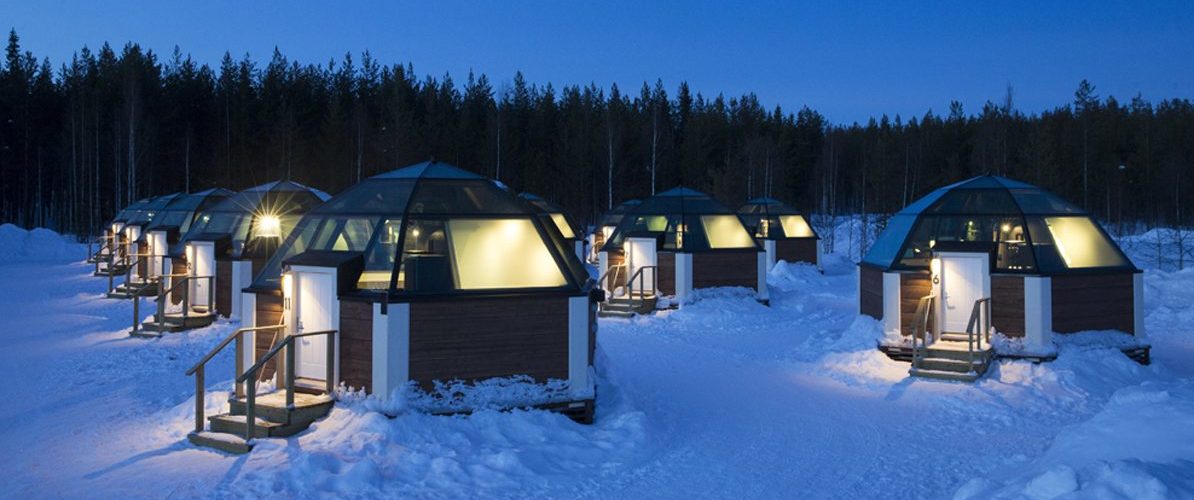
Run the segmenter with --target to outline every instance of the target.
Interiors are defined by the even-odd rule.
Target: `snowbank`
[[[26,230],[12,224],[2,224],[0,228],[0,263],[7,262],[40,261],[70,259],[81,259],[86,257],[86,247],[48,229],[38,228],[31,230]]]
[[[1089,420],[1061,431],[1045,454],[1028,464],[1022,464],[989,478],[971,480],[955,493],[955,499],[982,498],[1120,498],[1155,499],[1194,496],[1194,384],[1186,380],[1165,383],[1148,383],[1118,390],[1105,407]]]

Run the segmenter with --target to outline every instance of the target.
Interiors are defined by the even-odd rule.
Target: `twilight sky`
[[[1194,97],[1194,1],[1128,1],[802,2],[625,1],[455,2],[154,0],[69,1],[2,0],[0,22],[18,31],[24,48],[59,65],[85,44],[94,48],[107,41],[117,48],[132,40],[167,57],[175,45],[198,60],[216,66],[225,51],[266,62],[275,45],[293,60],[322,63],[352,51],[354,58],[367,49],[384,64],[412,62],[419,75],[451,73],[460,83],[470,69],[487,75],[499,86],[510,81],[518,69],[533,83],[618,85],[635,93],[643,82],[661,78],[671,93],[683,79],[706,96],[755,92],[766,107],[780,105],[792,112],[805,104],[844,124],[880,115],[920,116],[928,109],[944,114],[950,100],[959,100],[973,113],[987,100],[1000,101],[1010,83],[1018,109],[1031,113],[1070,102],[1080,79],[1092,80],[1100,96],[1114,95],[1123,101],[1139,92],[1147,98]]]

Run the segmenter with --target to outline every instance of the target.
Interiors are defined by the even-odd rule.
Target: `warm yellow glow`
[[[366,270],[362,272],[358,282],[358,287],[362,289],[385,289],[389,287],[392,270]]]
[[[341,233],[334,242],[332,250],[337,251],[348,251],[349,249],[347,241],[344,237],[343,233]]]
[[[725,248],[747,248],[755,246],[754,241],[742,225],[736,215],[702,215],[700,219],[708,240],[710,247],[714,249]]]
[[[645,220],[648,231],[655,232],[662,232],[666,230],[668,222],[666,217],[661,215],[655,216],[647,216],[640,219]]]
[[[814,234],[811,228],[803,216],[799,215],[787,215],[779,217],[783,229],[786,236],[790,238],[801,237],[812,237]]]
[[[563,286],[566,280],[531,220],[523,219],[494,220],[490,219],[455,219],[447,221],[451,252],[458,288],[467,290],[474,289],[517,288]]]
[[[278,216],[272,215],[262,215],[257,218],[257,226],[254,231],[255,237],[272,237],[279,238],[282,236],[281,231],[281,222]]]
[[[287,272],[282,274],[282,284],[283,304],[285,309],[290,310],[290,299],[293,295],[293,278],[291,273]]]
[[[1001,229],[1003,233],[1007,233],[1011,231],[1011,225],[1007,223],[1004,223],[1001,227]]]
[[[929,243],[929,248],[934,248],[936,243],[936,240],[934,239],[930,239],[928,245]]]
[[[563,213],[552,213],[551,218],[565,239],[571,239],[575,238],[575,234]]]
[[[759,228],[757,236],[765,238],[769,236],[770,223],[769,219],[763,218],[760,222]]]
[[[1087,217],[1046,217],[1045,221],[1058,251],[1068,268],[1082,268],[1118,265],[1122,263],[1121,257],[1113,246],[1102,234],[1097,228],[1092,220]]]

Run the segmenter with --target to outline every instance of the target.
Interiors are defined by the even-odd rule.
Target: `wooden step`
[[[245,441],[242,437],[230,434],[218,432],[205,431],[203,432],[192,432],[188,434],[188,440],[197,446],[202,446],[236,454],[243,454],[249,452],[252,448],[252,444]]]
[[[910,375],[918,377],[931,378],[941,380],[967,382],[973,382],[978,379],[980,375],[974,372],[966,373],[960,373],[949,371],[943,371],[924,369],[914,367],[909,370]]]
[[[312,422],[281,423],[255,417],[254,437],[266,438],[271,437],[285,437],[293,435],[307,429]],[[234,415],[229,413],[208,417],[210,431],[230,434],[243,437],[245,431],[246,415]]]
[[[159,322],[155,318],[151,318],[143,323],[141,328],[148,332],[176,332],[205,327],[213,323],[216,318],[214,314],[209,314],[196,312],[184,318],[180,312],[178,313],[167,313],[163,321]]]
[[[936,371],[946,371],[958,373],[966,373],[973,372],[980,373],[985,371],[984,363],[977,358],[973,364],[966,361],[944,358],[934,358],[930,357],[920,359],[918,363],[918,368]]]
[[[285,405],[285,390],[279,390],[256,397],[255,409],[256,417],[277,423],[288,424],[292,423],[306,425],[326,415],[334,404],[334,400],[326,394],[309,394],[296,391],[294,395],[294,409],[288,409]],[[245,415],[247,407],[246,398],[229,400],[230,414],[235,415]]]
[[[926,357],[951,359],[963,361],[969,361],[970,354],[967,342],[960,342],[940,340],[930,345],[925,348]],[[984,349],[979,350],[976,344],[973,354],[975,359],[980,359],[989,360],[993,354],[993,350],[989,344],[983,344]]]
[[[940,334],[940,340],[960,342],[964,343],[968,341],[969,335],[963,332],[944,332]]]

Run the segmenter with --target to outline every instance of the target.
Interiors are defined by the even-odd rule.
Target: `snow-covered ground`
[[[433,497],[772,498],[1072,497],[1174,498],[1194,496],[1194,336],[1194,270],[1146,273],[1146,323],[1154,346],[1152,366],[1140,366],[1094,338],[1074,337],[1060,344],[1058,361],[1042,364],[1004,361],[974,385],[909,379],[906,365],[891,361],[874,349],[877,325],[856,315],[855,265],[841,255],[826,256],[823,276],[810,266],[781,264],[771,272],[772,307],[757,305],[746,290],[725,289],[701,292],[699,301],[680,310],[629,320],[601,320],[597,422],[585,427],[553,413],[481,411],[470,416],[432,417],[408,410],[391,419],[374,410],[376,402],[349,397],[308,431],[288,439],[262,439],[250,455],[234,456],[191,446],[184,437],[193,426],[194,386],[184,371],[235,325],[226,323],[153,341],[126,337],[132,304],[102,298],[105,283],[82,262],[84,248],[0,226],[0,375],[7,381],[0,390],[0,496],[13,497],[361,496]],[[208,381],[228,391],[233,361],[225,354],[208,369]],[[215,412],[228,394],[215,391],[206,401]]]

